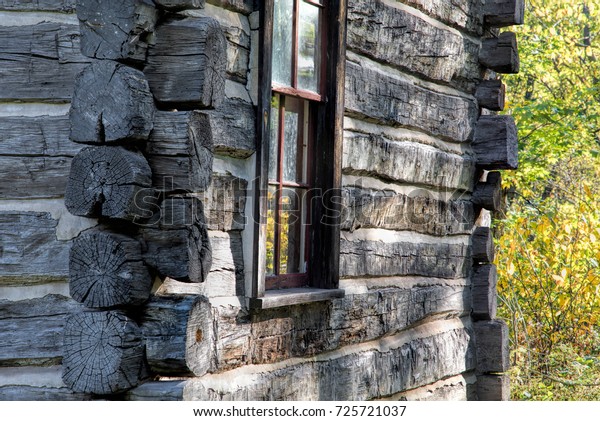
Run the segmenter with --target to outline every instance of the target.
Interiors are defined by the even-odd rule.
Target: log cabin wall
[[[0,399],[96,399],[107,394],[130,400],[246,400],[507,399],[507,326],[495,318],[496,295],[489,213],[500,206],[499,171],[516,167],[516,135],[512,119],[493,115],[503,108],[504,89],[497,74],[518,71],[515,37],[496,28],[523,22],[521,0],[349,0],[343,178],[344,202],[340,243],[340,286],[345,298],[254,312],[248,309],[246,296],[253,275],[250,185],[254,176],[255,124],[259,21],[253,0],[132,0],[128,36],[111,44],[85,34],[98,16],[96,7],[113,8],[124,2],[76,0],[0,1],[0,148],[2,179],[0,191]],[[132,189],[142,188],[150,216],[131,214],[132,203],[115,208],[93,194],[89,203],[81,200],[91,188],[75,173],[93,162],[112,162],[125,162]],[[93,295],[85,270],[103,257],[88,250],[91,243],[99,250],[120,250],[118,268],[126,267],[147,285],[112,293],[101,283]],[[216,74],[183,73],[184,64],[169,61],[175,52],[222,31],[226,60]],[[123,353],[112,356],[115,374],[79,364],[75,352],[98,337],[103,329],[112,331]],[[119,76],[119,89],[105,107],[95,93],[109,91]],[[152,209],[167,209],[170,223],[152,218]],[[155,100],[140,108],[150,93]],[[193,214],[193,228],[184,222]]]

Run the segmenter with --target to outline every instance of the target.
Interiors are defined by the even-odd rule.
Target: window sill
[[[266,291],[263,297],[255,298],[250,298],[250,308],[255,310],[276,308],[280,307],[296,305],[342,298],[345,296],[345,291],[341,289],[297,288]]]

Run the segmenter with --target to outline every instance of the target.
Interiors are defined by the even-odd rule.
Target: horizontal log
[[[513,117],[505,115],[495,115],[493,116],[481,116],[478,121],[476,126],[472,145],[477,158],[477,165],[482,168],[488,170],[509,170],[518,168],[518,138],[516,125]]]
[[[124,400],[133,401],[184,401],[184,391],[187,380],[163,380],[161,381],[155,381],[147,382],[129,391],[123,395]]]
[[[198,296],[154,296],[141,310],[140,325],[146,346],[146,359],[152,372],[166,376],[187,376],[191,375],[200,376],[206,373],[209,367],[213,349],[211,307],[206,298]]]
[[[468,245],[458,244],[446,244],[442,243],[432,244],[405,242],[386,243],[379,241],[356,240],[350,241],[342,238],[340,245],[340,277],[386,276],[424,276],[453,279],[465,276],[470,265],[470,254]]]
[[[423,401],[427,402],[438,401],[472,401],[477,399],[475,387],[476,377],[470,374],[461,375],[441,380],[435,383],[405,392],[386,397],[379,401]]]
[[[41,116],[37,117],[0,117],[0,166],[4,171],[3,183],[0,184],[0,198],[9,199],[19,199],[63,197],[66,186],[69,172],[70,158],[77,154],[81,146],[69,141],[69,122],[67,116]]]
[[[498,37],[483,39],[479,59],[481,65],[490,69],[498,73],[509,74],[514,74],[519,72],[520,64],[516,34],[512,32],[503,32]]]
[[[76,392],[104,395],[121,393],[138,385],[147,375],[144,363],[144,347],[141,331],[137,324],[120,311],[107,311],[99,312],[83,311],[72,314],[67,320],[64,333],[63,380],[68,387]]]
[[[128,236],[100,230],[91,230],[83,233],[74,241],[70,251],[69,266],[69,284],[71,297],[89,308],[110,308],[140,305],[149,298],[152,285],[152,279],[142,260],[141,245],[137,240]]]
[[[83,56],[79,50],[79,31],[76,25],[52,23],[41,23],[36,25],[16,26],[0,26],[0,100],[5,101],[15,100],[20,102],[29,101],[66,102],[71,100],[75,78],[87,65],[91,60]]]
[[[41,366],[51,366],[60,364],[63,356],[63,333],[66,320],[71,313],[79,309],[79,304],[67,297],[56,295],[48,295],[44,297],[21,301],[12,301],[0,300],[0,367]]]
[[[485,0],[484,13],[484,21],[486,25],[493,27],[502,27],[516,25],[521,25],[524,23],[525,5],[525,0]]]
[[[148,38],[152,35],[158,16],[153,2],[149,0],[77,0],[77,15],[80,23],[81,43],[81,52],[90,58],[129,61],[142,64],[145,60],[148,46]]]
[[[157,7],[162,8],[173,11],[188,9],[199,9],[204,8],[205,0],[153,0]]]
[[[474,332],[476,345],[477,365],[477,371],[480,373],[498,373],[507,371],[510,365],[509,358],[509,334],[508,327],[504,321],[500,320],[493,320],[489,321],[482,321],[474,323]]]
[[[262,366],[261,370],[240,368],[234,371],[190,380],[184,383],[166,384],[161,388],[144,385],[142,394],[147,399],[152,391],[167,390],[170,396],[176,395],[174,388],[182,388],[181,396],[186,400],[332,400],[338,401],[374,399],[432,383],[438,379],[453,376],[469,370],[473,367],[473,354],[469,333],[464,329],[456,328],[429,335],[399,336],[353,348],[343,349],[320,358],[296,359],[286,365]],[[137,395],[134,390],[127,395],[132,399]],[[381,376],[382,372],[390,375]]]
[[[393,230],[409,230],[426,234],[443,236],[469,233],[473,226],[474,216],[473,206],[470,201],[462,200],[452,200],[446,201],[434,199],[425,189],[416,189],[407,195],[388,190],[377,190],[348,186],[343,189],[344,196],[342,206],[341,229],[353,231],[360,228],[381,228]]]
[[[206,285],[206,295],[211,297],[226,296],[237,296],[244,295],[245,281],[243,246],[242,237],[240,232],[231,232],[226,235],[214,235],[214,233],[209,233],[211,245],[213,249],[211,270],[208,275]]]
[[[346,131],[344,141],[342,168],[343,174],[374,176],[388,180],[419,185],[423,185],[450,190],[459,190],[470,191],[473,187],[473,178],[476,168],[476,163],[470,156],[460,156],[441,151],[433,147],[413,143],[392,141],[380,135],[355,133]],[[402,161],[402,165],[397,164]]]
[[[502,203],[501,172],[491,172],[487,174],[487,180],[484,182],[478,182],[475,186],[471,200],[475,206],[484,208],[490,211],[497,211],[501,209]]]
[[[93,395],[81,393],[76,393],[65,387],[39,387],[23,385],[8,385],[6,386],[0,386],[0,401],[79,401],[86,401],[93,400]]]
[[[69,165],[71,161],[71,157],[44,157],[0,156],[0,166],[3,171],[2,183],[0,185],[0,199],[30,199],[37,198],[41,199],[50,198],[58,198],[64,196],[69,174]]]
[[[21,0],[0,0],[0,10],[17,11],[42,11],[59,12],[70,13],[75,11],[76,4],[76,0],[29,0],[25,1]]]
[[[495,265],[491,264],[475,266],[472,278],[472,318],[475,320],[494,320],[496,316],[498,296],[497,295],[497,270]]]
[[[18,286],[37,283],[64,282],[68,279],[68,261],[70,242],[57,240],[56,229],[58,222],[48,213],[33,212],[1,211],[0,216],[0,237],[3,241],[0,245],[0,284]]]
[[[348,49],[377,61],[420,75],[430,80],[447,83],[455,87],[469,91],[473,90],[482,77],[482,73],[478,58],[479,46],[468,37],[464,37],[457,31],[434,24],[404,9],[398,8],[395,4],[380,0],[350,1],[348,8]]]
[[[213,164],[213,138],[203,116],[197,112],[174,112],[158,111],[155,116],[154,123],[154,128],[145,147],[145,154],[152,172],[153,187],[166,192],[178,191],[197,192],[205,190],[210,182]]]
[[[255,0],[207,0],[207,3],[211,4],[230,10],[247,15],[251,14],[254,11],[258,9],[255,5]]]
[[[491,229],[488,227],[477,227],[474,231],[472,237],[472,252],[473,262],[476,264],[488,264],[494,262],[495,252],[494,242]]]
[[[244,101],[238,100],[226,100],[220,107],[215,110],[204,110],[199,112],[200,121],[209,129],[205,130],[202,134],[210,136],[216,154],[243,159],[250,157],[256,150],[256,112],[254,107]]]
[[[105,60],[96,62],[88,67],[77,77],[70,114],[71,129],[70,136],[72,141],[91,144],[108,144],[120,141],[131,140],[146,140],[153,128],[154,108],[153,98],[144,74],[140,71],[112,61]]]
[[[351,61],[347,62],[346,86],[346,113],[353,117],[372,120],[396,127],[414,128],[449,141],[462,142],[469,140],[478,114],[478,110],[474,102],[463,98],[435,92],[414,84],[413,82],[383,73]],[[462,124],[454,124],[458,120]]]
[[[65,205],[69,212],[75,215],[89,217],[103,217],[134,221],[150,217],[155,201],[155,192],[151,187],[151,172],[147,162],[141,153],[132,151],[116,146],[95,146],[85,148],[73,159],[67,187],[65,194]]]
[[[212,250],[205,221],[204,210],[202,202],[196,198],[178,197],[164,198],[160,206],[156,206],[154,215],[146,223],[140,224],[141,228],[139,233],[140,239],[143,243],[142,253],[145,263],[157,271],[160,276],[195,283],[206,281],[212,262]]]
[[[478,401],[506,401],[510,400],[510,376],[505,374],[503,375],[483,375],[477,376],[477,381],[476,386]]]
[[[505,93],[506,88],[502,81],[497,79],[491,80],[484,80],[477,88],[475,96],[480,107],[488,109],[492,111],[500,111],[504,110],[505,104]]]
[[[158,102],[169,104],[179,109],[194,108],[217,108],[224,99],[225,77],[227,62],[227,42],[219,23],[212,18],[188,18],[182,19],[170,18],[157,27],[154,40],[148,51],[147,64],[144,69],[154,96]]]
[[[245,211],[248,183],[246,180],[230,175],[213,173],[211,185],[203,195],[203,203],[205,203],[205,211],[208,230],[225,231],[243,230],[246,226],[246,220]]]
[[[35,117],[0,117],[0,155],[16,156],[14,155],[36,157],[40,156],[47,157],[73,157],[81,150],[82,146],[70,141],[69,136],[70,124],[67,116],[37,116]],[[30,179],[28,185],[32,186]]]
[[[479,0],[403,0],[404,3],[420,10],[429,16],[454,27],[465,30],[473,34],[480,35],[483,33],[483,2]],[[358,2],[361,0],[349,0]]]

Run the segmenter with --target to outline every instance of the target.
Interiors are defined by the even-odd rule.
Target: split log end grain
[[[74,299],[90,308],[111,308],[127,305],[140,305],[149,298],[152,285],[152,279],[142,259],[140,243],[136,239],[120,234],[113,233],[106,231],[95,230],[81,234],[75,241],[71,247],[69,263],[69,278],[70,294]]]
[[[151,211],[155,203],[155,191],[151,187],[151,171],[146,160],[141,153],[114,146],[86,147],[73,158],[67,188],[65,194],[65,204],[70,213],[78,216],[93,217],[103,217],[133,221],[148,218],[152,215]]]
[[[75,142],[93,144],[108,144],[118,142],[147,140],[153,127],[153,122],[155,107],[148,83],[143,72],[112,61],[102,60],[89,65],[77,78],[75,85],[70,114],[70,138]]]
[[[215,108],[220,105],[224,97],[227,57],[227,41],[219,24],[215,19],[207,17],[189,17],[184,19],[172,17],[157,27],[155,40],[149,49],[146,66],[144,70],[149,82],[152,93],[158,102],[170,105],[178,109]]]
[[[77,15],[80,23],[81,43],[81,50],[84,55],[92,58],[114,60],[120,60],[144,63],[148,46],[148,39],[153,32],[158,16],[153,2],[149,0],[77,0]]]
[[[137,386],[146,375],[146,369],[144,359],[144,347],[141,330],[135,322],[119,311],[105,311],[101,312],[83,311],[71,315],[67,320],[64,333],[63,382],[72,390],[76,392],[104,395],[121,393]]]

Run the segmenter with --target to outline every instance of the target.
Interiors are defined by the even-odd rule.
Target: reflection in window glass
[[[298,156],[297,152],[298,150],[299,126],[299,114],[295,111],[289,111],[286,107],[285,114],[285,127],[284,136],[283,159],[283,179],[286,181],[297,181],[298,164],[297,162]]]
[[[320,29],[319,25],[320,9],[307,3],[300,1],[298,36],[298,88],[318,92],[319,77],[317,69],[320,67],[320,49],[317,41],[320,37],[319,33]]]
[[[274,6],[274,20],[272,62],[272,77],[274,82],[291,87],[292,81],[292,60],[293,40],[294,36],[293,31],[293,24],[294,0],[276,0]]]
[[[305,272],[304,257],[304,252],[303,217],[304,198],[305,190],[301,189],[284,188],[282,192],[281,204],[282,208],[281,213],[280,230],[281,232],[280,261],[279,274],[285,274],[301,273]]]
[[[268,176],[269,180],[277,180],[278,176],[277,172],[278,166],[278,153],[279,121],[280,95],[273,95],[271,103],[271,123],[270,121],[271,128],[269,142],[269,165]]]
[[[267,220],[266,251],[266,274],[270,276],[275,274],[275,256],[277,232],[276,228],[277,196],[276,192],[277,188],[276,186],[269,186],[268,195]]]

